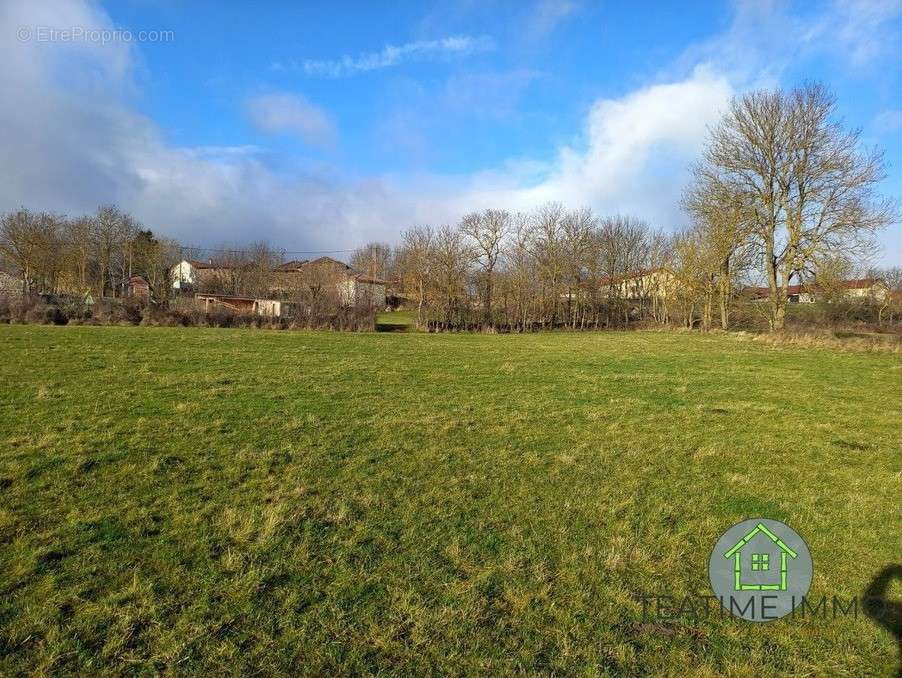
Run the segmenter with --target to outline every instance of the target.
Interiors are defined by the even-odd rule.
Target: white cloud
[[[254,97],[247,102],[248,115],[256,127],[265,133],[288,133],[297,135],[306,142],[313,145],[327,146],[334,142],[335,132],[329,117],[323,110],[311,104],[302,96],[284,92],[278,92]]]
[[[902,0],[838,0],[834,5],[833,11],[827,14],[820,23],[819,39],[837,41],[843,53],[854,66],[865,66],[873,63],[881,56],[899,52],[898,37],[889,32],[888,26],[902,15]]]
[[[345,249],[372,239],[395,241],[399,231],[417,223],[452,223],[467,211],[492,206],[526,210],[546,200],[560,200],[572,206],[588,205],[604,213],[629,212],[665,228],[679,223],[678,201],[688,165],[701,149],[707,124],[714,122],[732,94],[755,81],[720,65],[719,55],[710,45],[685,69],[623,95],[599,99],[589,108],[581,134],[548,159],[518,159],[470,175],[402,174],[349,180],[337,170],[306,166],[276,172],[259,149],[250,146],[181,147],[168,143],[155,124],[132,107],[134,55],[127,44],[45,44],[0,40],[0,90],[17,96],[0,98],[0,129],[4,129],[0,166],[7,168],[0,186],[0,212],[23,206],[78,214],[93,211],[100,202],[116,202],[155,230],[194,245],[246,242],[262,238],[287,249]],[[0,2],[0,28],[64,21],[65,25],[110,28],[109,18],[82,0],[36,2]],[[309,140],[318,139],[327,127],[312,105],[295,96],[275,93],[256,103],[262,128],[297,133]]]
[[[290,70],[299,71],[309,76],[337,78],[396,66],[405,62],[431,60],[443,60],[462,57],[494,49],[494,42],[487,36],[474,37],[462,35],[433,40],[421,40],[398,46],[387,45],[380,51],[356,56],[346,55],[334,60],[319,60],[307,59],[300,62],[276,62],[272,67],[277,70]]]
[[[683,81],[646,87],[616,99],[603,99],[596,102],[588,113],[583,145],[562,147],[555,161],[545,165],[515,164],[493,171],[480,173],[460,189],[460,193],[445,203],[445,212],[454,213],[490,206],[500,206],[512,209],[526,209],[549,200],[558,200],[574,206],[589,206],[602,212],[627,212],[641,216],[659,226],[672,226],[679,217],[677,208],[687,166],[701,147],[708,125],[716,121],[729,101],[733,91],[726,79],[700,67]]]
[[[533,39],[539,39],[550,33],[562,22],[573,14],[577,8],[577,3],[573,0],[537,0],[532,10],[528,13],[526,23],[526,34]]]
[[[643,213],[658,221],[666,219],[664,211],[673,219],[672,208],[649,210],[649,203],[659,203],[663,196],[656,189],[661,180],[653,174],[656,163],[667,165],[668,180],[675,188],[667,191],[667,198],[677,198],[685,166],[695,157],[702,145],[709,124],[715,123],[729,102],[733,90],[726,79],[706,69],[697,69],[689,78],[678,82],[655,85],[630,93],[620,99],[603,99],[594,104],[588,116],[587,127],[588,147],[583,151],[567,147],[561,150],[557,169],[545,184],[531,191],[537,198],[562,199],[569,203],[589,202],[603,210],[623,210]]]
[[[902,109],[889,109],[879,112],[874,121],[874,126],[878,131],[883,132],[893,133],[902,129]]]

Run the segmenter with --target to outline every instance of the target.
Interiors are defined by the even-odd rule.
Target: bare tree
[[[756,91],[735,100],[717,127],[713,129],[696,177],[723,187],[748,216],[747,232],[762,261],[769,292],[769,324],[772,331],[784,328],[787,290],[792,280],[808,272],[819,256],[859,254],[871,244],[870,236],[891,222],[896,210],[892,203],[875,196],[875,186],[884,176],[884,162],[881,152],[860,150],[858,130],[846,131],[835,119],[835,100],[823,86],[811,84],[789,91]]]
[[[511,326],[525,332],[532,324],[536,307],[535,302],[539,294],[536,260],[531,251],[532,227],[530,216],[519,212],[513,219],[514,224],[511,242],[502,265],[504,269],[504,280],[507,294],[510,296],[512,308],[508,316]]]
[[[93,280],[97,277],[96,264],[93,255],[94,222],[92,216],[82,216],[69,222],[66,234],[66,248],[68,259],[68,266],[72,275],[73,287],[81,294],[85,294],[95,285]]]
[[[599,283],[604,289],[606,312],[606,323],[610,325],[615,319],[625,322],[629,321],[630,301],[640,301],[648,292],[647,267],[650,250],[650,233],[647,225],[640,220],[627,216],[618,215],[602,219],[596,236],[595,267],[602,277]]]
[[[106,205],[100,207],[91,222],[92,231],[91,235],[92,255],[96,263],[98,276],[96,282],[98,296],[106,296],[108,290],[112,293],[121,292],[123,279],[127,280],[131,256],[128,250],[128,244],[137,231],[137,226],[133,220],[114,205]]]
[[[242,293],[250,296],[261,297],[270,297],[275,281],[275,268],[284,260],[283,252],[275,249],[263,240],[252,244],[244,253],[245,262],[242,289]]]
[[[495,270],[503,250],[504,243],[512,228],[512,217],[508,211],[492,209],[487,209],[482,212],[468,214],[462,220],[460,226],[462,233],[470,240],[474,255],[482,271],[483,276],[485,321],[491,326],[493,322],[492,310]]]
[[[349,264],[356,270],[367,275],[371,278],[383,280],[391,279],[392,259],[392,250],[390,244],[377,242],[370,242],[352,253]]]
[[[154,299],[161,302],[169,297],[172,281],[172,268],[179,260],[179,244],[173,240],[164,238],[157,238],[149,229],[138,232],[132,244],[133,260],[133,272],[142,276],[146,279],[152,291]]]
[[[888,324],[893,325],[896,319],[902,317],[902,267],[897,266],[873,272],[873,277],[882,280],[886,287],[886,291],[878,300],[878,323],[883,324],[888,318]]]
[[[473,256],[473,252],[460,231],[452,226],[444,225],[436,231],[432,249],[432,281],[435,288],[436,298],[441,300],[442,312],[442,319],[445,329],[450,327],[456,311],[460,310],[461,303],[466,294],[466,286],[469,269]]]
[[[695,236],[700,247],[704,249],[703,257],[706,268],[716,267],[712,274],[719,302],[720,325],[725,331],[729,326],[730,308],[735,282],[753,260],[753,248],[750,244],[749,224],[753,221],[754,214],[746,209],[741,199],[731,193],[729,189],[709,174],[704,166],[696,166],[693,170],[696,179],[683,196],[683,207],[693,220]]]
[[[402,234],[402,245],[398,254],[398,268],[405,286],[409,289],[413,289],[417,297],[418,311],[417,319],[418,327],[424,326],[425,317],[424,313],[433,271],[435,234],[431,227],[426,226],[412,228]]]
[[[581,290],[581,284],[588,266],[592,242],[592,234],[596,225],[596,220],[590,209],[584,208],[567,212],[562,222],[561,236],[563,267],[563,282],[566,286],[567,304],[567,323],[571,328],[575,328],[584,305]]]
[[[33,213],[23,209],[13,213],[5,215],[0,223],[0,254],[15,265],[22,275],[23,291],[57,291],[57,286],[64,268],[64,242],[63,238],[65,219],[61,216],[45,212]]]
[[[529,251],[535,260],[540,283],[541,323],[554,328],[557,323],[562,281],[565,266],[564,259],[563,229],[566,213],[562,204],[553,202],[538,207],[530,216],[527,245]]]

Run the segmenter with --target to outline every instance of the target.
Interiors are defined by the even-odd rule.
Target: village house
[[[887,297],[888,289],[886,285],[882,280],[874,278],[844,280],[840,284],[843,290],[843,295],[846,299],[862,301],[869,300],[883,301]],[[790,285],[787,289],[787,302],[792,303],[815,303],[818,297],[816,283]],[[766,301],[769,297],[769,289],[765,287],[755,287],[745,290],[753,301]]]
[[[627,300],[635,300],[655,298],[662,299],[672,296],[675,277],[671,271],[662,267],[642,270],[633,273],[600,280],[598,284],[599,290],[603,296],[613,296]]]
[[[311,294],[335,295],[342,305],[384,307],[386,303],[386,281],[363,274],[343,262],[326,256],[310,261],[289,261],[275,268],[276,278],[273,289],[288,296],[299,291],[304,291]]]
[[[184,291],[190,290],[216,280],[225,281],[234,271],[234,266],[223,264],[216,264],[211,261],[207,262],[183,259],[171,269],[172,288]]]
[[[139,275],[134,275],[129,278],[127,286],[127,297],[136,298],[148,303],[151,299],[151,290],[148,281],[143,277]]]
[[[873,299],[879,301],[883,301],[889,293],[889,289],[883,280],[871,278],[843,281],[845,297],[852,299]]]

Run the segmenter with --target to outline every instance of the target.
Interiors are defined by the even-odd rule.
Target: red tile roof
[[[842,282],[843,287],[847,289],[869,289],[881,280],[870,278],[861,279],[847,280]],[[804,292],[813,292],[817,286],[815,282],[810,284],[799,284],[787,286],[787,295],[792,296],[800,294]],[[750,287],[745,290],[754,296],[764,297],[769,296],[769,287]]]

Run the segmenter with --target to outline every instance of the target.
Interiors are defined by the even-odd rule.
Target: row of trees
[[[101,206],[95,214],[72,219],[52,213],[21,210],[0,217],[0,256],[15,268],[20,275],[24,292],[77,292],[81,294],[92,293],[98,296],[122,296],[126,292],[128,280],[134,275],[141,275],[149,282],[152,288],[166,294],[171,267],[178,261],[179,247],[175,241],[157,237],[128,214],[113,206]]]
[[[404,233],[399,248],[373,244],[357,252],[355,259],[362,268],[374,251],[380,255],[370,264],[386,277],[400,281],[399,287],[416,306],[419,325],[439,329],[497,328],[520,331],[546,328],[589,329],[624,326],[635,321],[683,325],[707,330],[717,323],[728,329],[733,312],[742,309],[747,323],[762,315],[769,323],[773,314],[769,299],[765,304],[748,295],[759,275],[759,259],[752,244],[728,240],[712,223],[702,222],[672,235],[657,231],[629,216],[598,217],[588,209],[570,210],[552,202],[524,215],[491,209],[465,216],[456,226],[416,227]],[[854,276],[883,278],[891,291],[890,295],[873,301],[878,319],[894,317],[902,284],[900,269],[868,270],[853,266],[846,257],[821,258],[815,267],[817,299],[832,305],[834,320],[847,311],[844,281]]]
[[[588,209],[570,209],[552,202],[525,214],[489,209],[468,214],[454,226],[413,228],[403,233],[398,247],[374,242],[355,252],[350,262],[355,270],[371,278],[395,281],[395,291],[415,301],[420,324],[443,328],[501,327],[514,330],[559,327],[576,329],[623,325],[637,318],[711,328],[716,323],[728,329],[740,289],[757,280],[767,285],[767,301],[756,305],[773,331],[784,328],[789,285],[814,282],[825,296],[873,247],[873,235],[897,217],[896,204],[877,195],[876,188],[886,171],[881,153],[861,148],[858,130],[847,131],[837,120],[833,96],[819,84],[788,90],[755,91],[734,100],[718,125],[711,129],[701,160],[692,168],[692,180],[681,201],[690,227],[667,235],[630,216],[598,216]],[[114,206],[103,206],[93,215],[70,219],[53,214],[19,211],[0,218],[0,255],[20,272],[25,290],[93,292],[101,297],[122,295],[132,274],[145,276],[159,300],[169,293],[172,266],[182,258],[202,258],[181,252],[176,242],[159,238]],[[203,291],[263,297],[280,290],[278,267],[285,254],[259,242],[249,248],[217,251],[212,261],[219,273],[204,279]],[[298,286],[299,300],[309,304],[338,293],[342,270],[314,267]]]
[[[529,213],[514,214],[494,208],[467,215],[456,226],[418,227],[406,231],[391,263],[395,276],[417,304],[419,323],[445,327],[502,326],[523,331],[536,328],[564,327],[573,329],[625,324],[635,309],[628,301],[622,278],[635,271],[663,266],[669,259],[669,238],[636,219],[624,216],[598,217],[589,209],[568,210],[559,203],[548,203]],[[666,320],[666,308],[656,308],[653,290],[640,290],[639,303]]]
[[[864,261],[874,248],[873,236],[899,215],[894,202],[879,197],[875,189],[885,175],[884,159],[877,149],[862,149],[858,130],[846,130],[836,118],[836,101],[822,85],[810,84],[791,90],[759,90],[736,99],[709,135],[701,160],[692,168],[692,180],[681,203],[691,225],[668,236],[631,217],[598,217],[587,209],[569,210],[554,202],[523,215],[492,209],[467,215],[456,226],[422,227],[407,230],[397,251],[384,244],[371,244],[354,255],[356,267],[400,280],[407,293],[416,299],[419,323],[446,326],[501,325],[521,329],[562,326],[570,328],[620,325],[636,317],[695,326],[728,328],[742,289],[757,281],[767,287],[767,300],[750,307],[775,331],[784,328],[789,285],[804,283],[818,287],[820,299],[842,298],[841,280],[853,274],[854,261]],[[633,289],[625,278],[662,267],[668,276],[645,276]],[[883,276],[894,290],[895,270],[867,274]],[[896,299],[892,295],[881,302],[880,315]],[[668,281],[668,290],[654,289]]]

